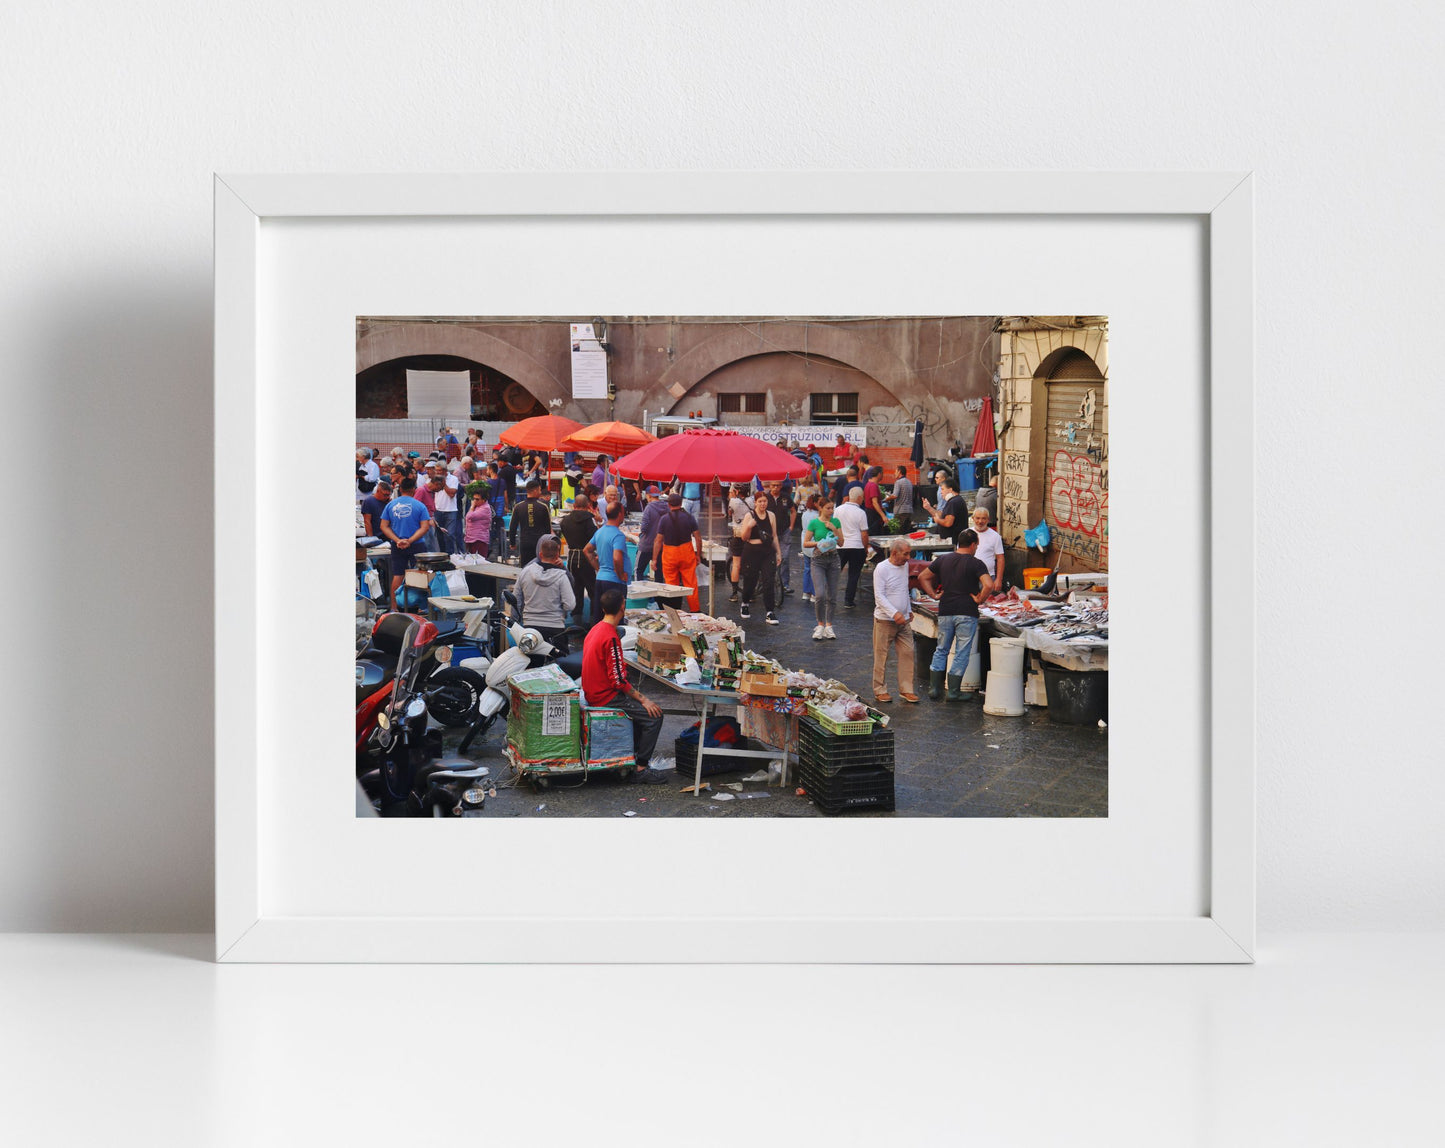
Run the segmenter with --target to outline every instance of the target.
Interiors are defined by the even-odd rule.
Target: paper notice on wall
[[[571,696],[558,694],[543,697],[543,709],[542,736],[564,736],[570,734]]]
[[[570,324],[571,344],[572,392],[574,399],[604,399],[608,398],[607,355],[597,338],[593,324]]]
[[[471,394],[470,375],[469,371],[432,371],[407,369],[406,374],[408,410],[408,418],[442,417],[464,419],[471,415]]]

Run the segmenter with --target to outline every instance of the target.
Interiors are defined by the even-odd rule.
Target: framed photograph
[[[429,176],[218,176],[215,189],[217,959],[225,961],[1248,962],[1254,947],[1252,207],[1247,173],[668,173]],[[337,459],[355,455],[352,490]]]

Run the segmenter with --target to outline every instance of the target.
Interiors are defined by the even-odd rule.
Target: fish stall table
[[[1085,635],[1061,639],[1039,629],[1037,625],[1017,625],[992,613],[986,605],[980,607],[979,624],[981,644],[993,637],[1023,638],[1026,648],[1037,652],[1042,660],[1065,670],[1074,671],[1107,671],[1109,667],[1109,639],[1103,636]],[[911,628],[916,636],[936,642],[938,635],[937,607],[935,602],[925,598],[914,602]],[[1053,603],[1038,599],[1047,614],[1062,607],[1062,603]]]
[[[886,557],[891,543],[899,538],[905,538],[910,544],[910,556],[920,558],[955,549],[953,541],[941,536],[929,534],[921,539],[913,539],[905,535],[879,535],[875,536],[870,534],[870,545],[878,554],[880,558]]]
[[[665,686],[678,697],[687,699],[688,708],[669,710],[661,706],[665,712],[689,715],[698,714],[700,719],[693,794],[700,797],[704,755],[759,759],[766,762],[781,758],[783,766],[780,782],[785,788],[788,783],[788,770],[790,758],[787,749],[731,749],[705,746],[709,710],[723,705],[744,706],[748,703],[736,690],[721,690],[699,684],[683,685],[668,677],[641,665],[632,651],[624,653],[624,662],[641,676]],[[793,740],[797,735],[797,716],[791,716]]]
[[[520,566],[489,561],[481,561],[475,563],[455,564],[456,568],[466,575],[469,591],[478,597],[484,597],[499,600],[501,596],[502,583],[515,582],[520,570]]]

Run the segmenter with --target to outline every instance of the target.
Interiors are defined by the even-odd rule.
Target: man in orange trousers
[[[690,591],[688,602],[689,609],[695,612],[700,609],[700,600],[697,584],[697,568],[702,562],[702,548],[699,528],[696,519],[682,507],[682,496],[678,491],[668,495],[669,510],[660,521],[653,549],[653,567],[668,585],[689,587]]]

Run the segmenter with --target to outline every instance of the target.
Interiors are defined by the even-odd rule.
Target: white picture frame
[[[512,961],[1245,962],[1253,960],[1255,937],[1254,760],[1254,593],[1246,572],[1253,569],[1253,191],[1248,173],[663,173],[321,176],[221,175],[215,180],[216,698],[216,952],[218,961]],[[367,915],[350,902],[339,911],[278,912],[264,891],[278,880],[276,830],[263,825],[263,804],[274,799],[263,774],[263,698],[285,666],[264,650],[257,578],[284,555],[261,551],[256,515],[236,515],[232,508],[252,502],[253,473],[235,460],[259,459],[266,449],[265,380],[263,229],[272,221],[469,220],[704,217],[720,221],[779,216],[988,220],[1186,217],[1202,221],[1205,236],[1206,413],[1201,427],[1208,473],[1198,476],[1207,550],[1200,607],[1209,656],[1202,680],[1203,777],[1202,912],[978,916],[959,903],[900,918],[686,913],[680,916],[549,914],[543,890],[535,914]]]

